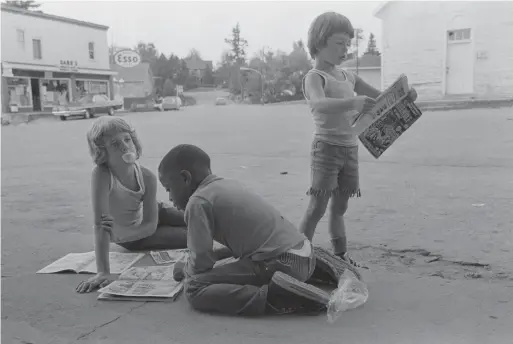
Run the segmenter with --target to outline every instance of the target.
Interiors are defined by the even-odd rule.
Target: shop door
[[[32,93],[33,109],[35,111],[41,111],[41,97],[39,79],[32,78],[31,81],[31,89]]]

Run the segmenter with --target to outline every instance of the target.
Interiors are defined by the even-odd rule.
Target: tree
[[[202,84],[207,85],[213,85],[215,82],[212,68],[209,62],[206,67],[205,73],[202,80]]]
[[[231,66],[232,63],[231,58],[229,51],[226,51],[222,53],[220,61],[217,65],[216,67],[215,74],[215,84],[218,85],[228,86],[229,80],[230,80]]]
[[[235,24],[237,25],[232,29],[232,34],[231,39],[225,38],[225,42],[231,46],[231,58],[234,62],[240,66],[245,64],[246,60],[246,49],[248,45],[247,41],[241,37],[240,32],[241,32],[239,23]]]
[[[142,62],[149,62],[150,64],[154,64],[157,60],[159,55],[154,43],[151,43],[139,42],[135,48],[133,49],[138,52],[141,57]]]
[[[359,55],[359,47],[364,37],[363,34],[363,30],[359,28],[355,28],[354,31],[354,38],[352,46],[352,52],[357,58]]]
[[[305,73],[312,68],[312,61],[311,61],[303,43],[301,39],[298,41],[293,43],[293,50],[288,56],[289,63],[292,70],[292,72],[296,72],[301,71]]]
[[[192,48],[194,49],[191,49],[186,59],[190,59],[194,57],[200,60],[202,60],[200,52],[196,49]]]
[[[21,9],[30,10],[37,9],[42,5],[32,0],[22,1],[8,1],[10,0],[6,1],[6,5],[14,7],[23,8]]]
[[[166,79],[165,84],[164,82],[163,95],[165,97],[172,96],[176,96],[176,87],[172,80],[170,79]]]
[[[379,56],[380,54],[376,46],[376,42],[375,37],[373,33],[370,33],[368,42],[367,46],[367,50],[363,53],[366,55],[375,55]]]
[[[176,83],[180,85],[185,85],[189,77],[189,70],[185,61],[184,60],[180,60],[180,68],[179,66],[178,71],[175,81],[176,79]]]

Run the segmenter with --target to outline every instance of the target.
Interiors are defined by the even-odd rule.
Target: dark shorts
[[[314,138],[311,150],[311,186],[306,195],[323,195],[336,193],[347,194],[349,197],[360,196],[358,157],[358,146],[348,147],[333,145]]]

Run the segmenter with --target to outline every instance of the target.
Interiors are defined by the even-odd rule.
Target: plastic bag
[[[369,294],[366,284],[362,281],[348,276],[345,274],[340,277],[337,289],[332,292],[328,306],[327,312],[328,320],[330,324],[334,323],[340,316],[342,312],[359,307],[360,306],[367,302]]]

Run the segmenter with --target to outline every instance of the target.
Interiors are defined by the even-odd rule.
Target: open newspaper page
[[[386,113],[401,101],[407,97],[409,91],[408,80],[405,75],[401,75],[398,79],[379,96],[376,100],[376,104],[369,113],[361,113],[355,116],[352,126],[356,135],[360,135],[362,133]]]
[[[409,128],[421,117],[422,113],[418,107],[411,101],[405,97],[398,102],[394,107],[388,110],[373,123],[362,133],[359,135],[359,139],[371,154],[373,157],[378,158]]]
[[[377,102],[373,109],[367,114],[360,114],[355,117],[353,124],[353,129],[366,149],[377,159],[422,115],[420,110],[408,97],[409,89],[407,76],[401,75],[394,83],[377,98]]]
[[[139,280],[162,281],[174,281],[173,275],[174,265],[167,266],[152,266],[134,267],[130,268],[125,271],[120,275],[119,280],[132,280],[130,281]]]
[[[84,253],[70,253],[54,262],[36,272],[39,274],[48,274],[68,271],[77,272],[85,272],[84,269],[93,262],[95,261],[95,257],[94,252],[88,252]]]
[[[142,258],[144,257],[145,253],[136,253],[114,252],[109,252],[110,274],[121,274],[125,270],[129,268]],[[86,267],[82,268],[81,272],[88,273],[97,273],[96,261],[95,256],[93,251],[93,259]]]
[[[186,249],[178,249],[176,250],[155,251],[151,251],[150,254],[156,264],[162,265],[165,264],[175,263],[181,260],[186,260],[187,258],[188,250]]]
[[[100,293],[135,298],[141,297],[150,298],[176,298],[183,288],[183,283],[175,281],[173,277],[173,271],[174,265],[158,266],[136,267],[128,269],[122,274],[118,280],[99,290]]]

